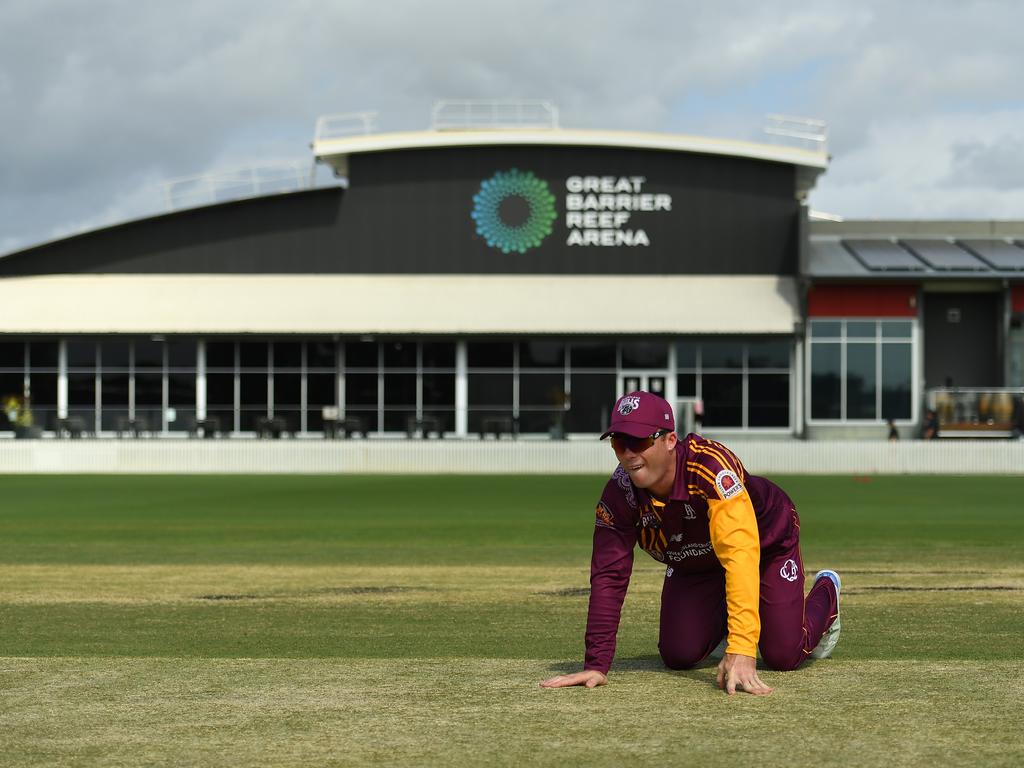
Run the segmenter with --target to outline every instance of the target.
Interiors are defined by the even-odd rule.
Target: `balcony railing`
[[[940,435],[1009,436],[1024,432],[1024,388],[937,388],[926,391],[926,400],[928,407],[936,411],[940,425]]]

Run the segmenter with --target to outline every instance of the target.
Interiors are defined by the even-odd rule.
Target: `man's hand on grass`
[[[586,671],[565,675],[559,675],[540,682],[540,687],[545,688],[556,688],[574,686],[584,686],[588,688],[592,688],[607,684],[607,676],[596,670],[584,670]]]
[[[773,689],[768,686],[758,677],[755,658],[739,654],[733,654],[727,653],[718,665],[717,685],[731,695],[739,690],[756,695],[764,695],[772,693]]]

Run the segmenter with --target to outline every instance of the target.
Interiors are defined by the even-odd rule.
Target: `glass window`
[[[841,345],[837,343],[812,343],[811,348],[811,417],[817,419],[841,419]]]
[[[345,375],[345,388],[346,406],[369,406],[376,407],[378,400],[378,381],[377,374],[359,373]]]
[[[302,377],[300,373],[275,373],[273,380],[274,402],[275,407],[282,406],[291,406],[298,407],[301,402],[301,385]]]
[[[876,419],[876,344],[851,343],[847,345],[846,392],[847,406],[846,419]]]
[[[196,405],[196,379],[194,373],[168,373],[168,394],[170,407],[191,406]]]
[[[790,401],[789,374],[755,374],[748,377],[748,427],[790,427],[789,405]]]
[[[170,368],[194,370],[197,366],[197,344],[195,339],[178,337],[170,339],[166,343],[168,362]]]
[[[882,338],[909,339],[912,337],[912,321],[881,321]]]
[[[103,369],[108,370],[120,369],[121,370],[128,370],[130,363],[130,343],[125,340],[108,340],[101,343],[100,347],[101,365]]]
[[[57,407],[57,374],[53,372],[44,373],[33,370],[30,374],[30,384],[31,402],[33,407],[42,406]]]
[[[302,347],[301,342],[273,342],[273,364],[275,370],[287,369],[296,370],[301,369]]]
[[[455,365],[455,344],[448,342],[431,342],[421,344],[422,352],[422,367],[429,368],[454,369]]]
[[[912,400],[911,396],[912,382],[912,345],[908,343],[886,343],[882,347],[882,419],[911,419]]]
[[[95,407],[96,395],[96,383],[94,374],[82,373],[76,373],[72,374],[68,374],[68,404],[75,407],[82,406]]]
[[[104,412],[109,408],[120,408],[127,409],[129,402],[129,377],[127,373],[108,372],[104,370],[101,381],[101,395]]]
[[[473,368],[513,368],[513,343],[499,342],[469,342],[467,348],[468,367]]]
[[[519,430],[523,433],[539,433],[552,435],[556,434],[561,435],[561,424],[564,419],[564,413],[560,411],[521,411],[519,419]]]
[[[741,427],[743,423],[743,374],[703,374],[703,399],[705,408],[704,427]]]
[[[307,375],[307,404],[318,406],[328,405],[332,406],[337,404],[337,380],[334,374],[312,373]]]
[[[344,344],[345,360],[345,365],[347,369],[358,369],[360,368],[377,370],[378,364],[378,346],[376,342],[348,342]]]
[[[94,369],[96,366],[96,352],[97,346],[94,341],[88,341],[76,340],[74,341],[68,341],[66,345],[67,363],[69,369]]]
[[[162,373],[137,373],[135,375],[135,407],[161,407],[163,402],[163,386]]]
[[[306,343],[306,361],[307,369],[335,369],[336,365],[336,345],[334,341],[328,340],[322,340]]]
[[[677,395],[680,397],[695,397],[697,393],[697,376],[693,373],[682,373],[677,375]]]
[[[163,368],[163,363],[164,343],[161,341],[148,340],[136,340],[134,343],[134,352],[135,354],[134,365],[136,369],[143,368]]]
[[[387,373],[384,377],[384,401],[386,407],[399,406],[416,406],[417,375],[413,373]],[[404,423],[401,428],[405,429]]]
[[[685,370],[694,370],[697,366],[697,359],[698,343],[693,341],[685,341],[676,343],[676,364],[678,369]]]
[[[602,374],[590,373],[581,373],[574,370],[571,375],[570,409],[567,415],[567,427],[569,432],[601,433],[608,427],[610,411],[616,399],[617,376],[613,373]]]
[[[560,341],[547,341],[540,340],[520,343],[520,349],[519,364],[520,368],[554,368],[563,369],[565,364],[565,344]]]
[[[521,406],[535,406],[562,410],[566,397],[564,375],[560,373],[536,373],[528,374],[524,373],[519,376],[519,401]]]
[[[417,366],[417,348],[414,342],[389,341],[382,344],[384,356],[384,368],[396,368],[415,369]]]
[[[571,355],[571,365],[574,370],[581,369],[606,369],[615,370],[617,366],[617,356],[615,343],[608,341],[588,341],[586,342],[573,342],[570,347]]]
[[[771,368],[788,370],[790,366],[790,359],[791,341],[775,340],[771,341],[754,342],[748,345],[748,366],[752,369],[758,369]]]
[[[24,369],[25,344],[22,342],[0,342],[0,369]]]
[[[468,377],[468,385],[469,407],[474,408],[480,407],[485,408],[493,407],[511,406],[513,398],[513,378],[511,374],[471,373]]]
[[[668,364],[668,345],[663,341],[651,341],[647,342],[623,342],[622,347],[622,368],[653,368],[657,369],[666,368]]]
[[[718,369],[730,369],[743,368],[744,343],[739,341],[714,341],[703,343],[702,348],[701,365],[703,370]]]
[[[207,369],[226,369],[233,370],[235,366],[235,342],[215,341],[206,343],[205,351],[206,355],[206,365]]]
[[[22,397],[24,388],[24,374],[20,372],[6,372],[0,374],[0,401],[10,396]]]
[[[848,320],[846,326],[846,334],[848,338],[867,338],[874,339],[876,336],[876,323],[873,321],[856,321]]]
[[[240,393],[240,405],[244,407],[265,408],[268,402],[268,380],[265,373],[244,373],[239,375]]]
[[[239,365],[241,369],[260,370],[266,370],[268,366],[268,342],[239,342]]]
[[[455,396],[455,374],[425,373],[422,377],[422,394],[424,406],[446,406],[454,408]]]
[[[384,430],[392,432],[408,432],[413,430],[415,426],[416,412],[415,408],[395,408],[386,406],[384,414]]]
[[[810,323],[810,330],[812,338],[840,338],[842,325],[840,321],[827,320],[812,320]]]
[[[235,399],[234,392],[234,375],[225,373],[212,373],[206,375],[207,403],[214,406],[226,406],[233,407]],[[227,426],[223,423],[222,428]]]
[[[58,366],[58,342],[29,342],[30,366],[35,369],[47,368],[56,370]]]

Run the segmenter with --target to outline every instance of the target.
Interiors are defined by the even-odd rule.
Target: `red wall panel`
[[[1012,311],[1015,315],[1019,313],[1024,314],[1024,285],[1012,287]]]
[[[916,317],[918,313],[917,302],[917,285],[887,285],[824,285],[814,286],[810,289],[808,297],[808,314],[812,317]]]

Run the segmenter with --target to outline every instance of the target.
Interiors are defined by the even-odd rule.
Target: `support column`
[[[455,431],[457,437],[464,438],[468,435],[468,402],[467,345],[465,340],[457,340],[456,345],[456,369],[455,392]]]

